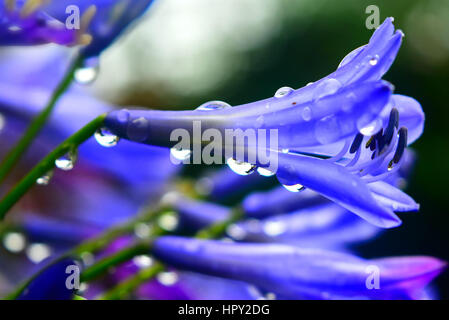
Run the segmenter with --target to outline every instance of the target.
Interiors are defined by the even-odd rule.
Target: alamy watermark
[[[66,277],[65,285],[68,290],[79,290],[80,288],[80,267],[77,265],[70,265],[66,267],[65,273],[68,274],[67,279]]]
[[[187,152],[185,158],[179,158],[171,154],[171,161],[176,164],[223,164],[225,160],[232,158],[238,161],[261,166],[274,173],[278,170],[278,129],[225,129],[221,130],[214,128],[208,128],[203,131],[201,121],[197,120],[192,122],[192,130],[181,128],[173,130],[170,135],[170,141],[177,142],[171,149],[180,152]]]
[[[365,13],[370,15],[366,18],[365,23],[365,25],[368,30],[372,30],[378,28],[380,24],[380,10],[378,6],[376,5],[370,5],[366,7]]]
[[[370,290],[376,289],[380,289],[380,269],[378,266],[374,265],[370,265],[366,267],[365,272],[368,275],[366,279],[365,284],[366,288]]]

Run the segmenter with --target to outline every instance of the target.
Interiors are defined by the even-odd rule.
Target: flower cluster
[[[86,298],[113,297],[124,292],[122,285],[139,282],[128,295],[153,299],[259,299],[275,297],[281,299],[431,299],[436,297],[428,285],[445,268],[446,263],[434,257],[413,256],[366,259],[357,256],[351,245],[373,239],[387,228],[397,227],[402,222],[395,213],[419,210],[419,205],[401,189],[413,165],[414,153],[408,148],[423,132],[424,115],[419,103],[412,98],[393,93],[393,85],[381,79],[393,63],[404,35],[393,27],[393,19],[388,18],[374,33],[368,44],[349,53],[333,73],[300,89],[280,88],[272,98],[233,107],[216,100],[189,111],[121,110],[95,97],[83,86],[73,83],[57,102],[54,113],[16,171],[25,171],[63,140],[78,131],[92,118],[107,112],[103,125],[90,140],[55,161],[55,169],[36,180],[38,186],[14,206],[11,220],[0,223],[0,238],[9,255],[0,254],[0,286],[2,295],[13,289],[21,275],[33,269],[25,260],[45,264],[24,289],[12,296],[21,299],[72,299],[75,292]],[[80,30],[66,29],[62,23],[68,1],[2,1],[0,45],[34,45],[52,42],[67,46],[83,44],[82,55],[87,58],[97,55],[110,44],[125,27],[144,12],[152,1],[73,1],[84,13]],[[25,48],[13,57],[5,57],[0,63],[0,135],[2,149],[11,148],[27,124],[46,105],[72,54],[66,47]],[[275,148],[237,140],[231,143],[233,148],[245,151],[245,157],[235,154],[225,158],[229,167],[212,171],[205,169],[195,183],[178,174],[180,166],[170,163],[171,133],[180,128],[191,134],[193,145],[204,146],[204,141],[196,139],[193,130],[197,121],[204,130],[213,129],[225,136],[227,130],[254,130],[258,136],[265,129],[278,138]],[[78,266],[89,284],[79,291],[66,287],[68,266]],[[275,171],[257,157],[250,160],[246,156],[265,151],[274,153],[277,163]],[[106,261],[122,263],[108,266],[109,273],[100,281],[94,278]],[[227,143],[219,143],[213,151],[226,156]],[[189,150],[172,149],[172,153],[183,153],[182,157],[196,156]],[[20,266],[11,271],[5,268],[14,263]],[[48,263],[46,257],[64,257]],[[158,261],[169,267],[165,271]],[[153,209],[154,216],[145,214]]]

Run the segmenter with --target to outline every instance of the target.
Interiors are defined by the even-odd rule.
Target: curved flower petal
[[[328,161],[294,154],[287,154],[279,153],[279,167],[277,172],[277,176],[281,183],[288,185],[293,185],[300,184],[317,192],[377,226],[387,228],[395,227],[401,224],[400,219],[390,210],[380,205],[373,197],[371,192],[365,182],[357,176],[349,173],[345,168]]]
[[[389,100],[391,93],[391,85],[385,82],[379,82],[357,84],[324,94],[314,101],[309,103],[293,105],[284,98],[271,98],[270,108],[266,108],[266,102],[259,102],[258,108],[245,105],[205,112],[201,110],[189,111],[122,110],[110,112],[105,121],[105,126],[116,135],[134,141],[152,145],[173,146],[174,142],[170,140],[171,134],[175,129],[185,129],[193,137],[193,122],[200,122],[202,130],[213,129],[219,130],[224,138],[226,129],[256,129],[256,135],[260,133],[257,129],[276,129],[279,138],[278,147],[287,148],[326,144],[354,135],[362,128],[374,120],[381,112]],[[201,143],[200,140],[193,143]],[[347,106],[342,109],[342,105]]]
[[[328,248],[342,249],[349,244],[366,240],[371,239],[382,230],[374,226],[355,216],[346,210],[332,203],[328,203],[307,207],[290,213],[278,215],[260,220],[243,221],[235,225],[242,231],[238,232],[245,235],[244,240],[252,242],[281,242],[309,248]]]
[[[154,254],[164,262],[179,268],[248,282],[270,292],[278,293],[285,297],[296,298],[311,296],[325,298],[332,294],[347,297],[365,297],[377,299],[388,298],[404,298],[410,291],[420,290],[445,268],[446,264],[438,259],[429,257],[404,257],[399,259],[367,260],[357,258],[352,255],[313,249],[304,249],[284,245],[237,243],[226,243],[221,241],[201,240],[170,236],[164,236],[154,242]],[[379,273],[380,281],[380,288],[374,290],[368,288],[369,276],[372,272],[373,265]]]
[[[368,184],[369,189],[373,192],[373,197],[383,205],[387,207],[396,212],[417,211],[419,210],[419,205],[409,196],[405,193],[399,189],[385,182],[381,181],[378,181]]]

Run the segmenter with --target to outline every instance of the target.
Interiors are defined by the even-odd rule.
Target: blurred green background
[[[353,49],[367,42],[373,31],[365,28],[365,21],[369,15],[365,12],[367,5],[378,5],[381,21],[390,16],[395,17],[395,25],[405,32],[404,43],[393,66],[384,78],[395,85],[396,92],[414,97],[421,102],[426,114],[425,134],[413,146],[419,157],[406,190],[421,204],[421,212],[401,214],[404,222],[401,227],[385,232],[379,239],[358,248],[364,257],[413,254],[433,255],[449,261],[449,232],[449,197],[447,193],[449,176],[449,87],[449,0],[346,1],[314,0],[159,0],[137,27],[102,56],[99,78],[94,89],[108,101],[128,105],[140,105],[154,108],[191,109],[209,100],[222,100],[234,105],[269,97],[281,86],[298,88],[333,71],[345,55]],[[445,272],[437,281],[441,298],[449,299],[449,272]]]

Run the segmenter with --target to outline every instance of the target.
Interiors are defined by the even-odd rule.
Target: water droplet
[[[301,114],[304,121],[310,121],[312,117],[312,111],[310,107],[306,106],[307,107],[304,107]]]
[[[378,118],[374,120],[367,125],[363,126],[362,127],[358,125],[357,127],[358,127],[360,133],[366,136],[370,136],[376,134],[380,129],[382,125],[382,122],[380,118]]]
[[[390,171],[393,169],[394,164],[393,160],[391,160],[388,165],[387,170]]]
[[[205,177],[201,178],[195,183],[195,191],[199,194],[205,196],[209,195],[212,191],[214,187],[214,183],[212,179]]]
[[[91,83],[94,82],[98,75],[99,71],[99,65],[98,60],[97,58],[93,58],[86,61],[85,60],[83,67],[76,69],[74,75],[74,79],[80,84],[86,85]]]
[[[226,232],[230,237],[236,240],[243,240],[246,236],[246,231],[242,228],[239,226],[235,224],[232,224],[227,227]]]
[[[276,294],[269,292],[267,294],[266,292],[265,298],[268,300],[276,300]]]
[[[69,151],[67,154],[55,160],[55,166],[59,169],[66,171],[73,169],[74,165],[75,161],[76,163],[77,156],[76,151]]]
[[[36,264],[39,263],[50,256],[52,253],[51,249],[48,245],[41,243],[34,243],[29,246],[26,250],[26,254],[29,260]]]
[[[140,117],[131,121],[128,127],[127,132],[129,139],[139,142],[145,141],[148,137],[149,133],[148,128],[149,121],[145,118],[144,117]]]
[[[280,235],[286,231],[287,227],[287,226],[284,222],[280,221],[268,221],[270,222],[266,222],[263,226],[264,233],[269,236],[273,236],[272,237]]]
[[[287,154],[285,153],[289,153],[290,150],[288,148],[285,148],[281,149],[281,152]]]
[[[138,255],[140,256],[135,256],[133,259],[133,263],[140,268],[147,268],[153,265],[153,260],[150,256],[146,255]]]
[[[151,226],[147,224],[142,222],[143,223],[138,223],[134,228],[134,232],[135,236],[141,239],[145,239],[151,236],[152,227]]]
[[[182,161],[186,160],[190,158],[192,152],[188,149],[176,148],[171,148],[171,150],[170,151],[172,156],[176,159]]]
[[[305,190],[305,187],[303,185],[299,184],[289,185],[284,185],[283,183],[283,187],[287,190],[291,192],[299,192]]]
[[[370,59],[369,62],[370,65],[373,66],[377,65],[379,57],[380,56],[376,55]]]
[[[316,123],[315,128],[315,136],[318,142],[322,144],[326,144],[334,142],[340,138],[341,134],[341,126],[339,125],[336,117],[332,115],[319,119],[321,120]]]
[[[295,90],[289,87],[280,87],[276,92],[274,96],[276,98],[281,98],[285,97],[289,95]]]
[[[261,115],[260,116],[256,118],[255,124],[255,128],[261,128],[263,125],[265,121],[264,117],[265,116]]]
[[[178,226],[179,221],[178,217],[174,212],[170,212],[170,213],[163,214],[163,215],[159,217],[158,221],[158,225],[163,229],[167,231],[175,231]]]
[[[333,78],[328,78],[330,79],[326,79],[319,83],[315,89],[313,96],[313,100],[317,101],[325,97],[333,94],[339,90],[342,86],[342,85],[338,80]]]
[[[229,108],[233,107],[232,106],[225,102],[216,100],[218,101],[210,101],[203,104],[199,106],[196,110],[201,111],[206,111],[219,110]]]
[[[3,245],[7,251],[14,253],[18,253],[24,250],[26,245],[26,240],[25,236],[21,233],[17,232],[11,232],[7,234],[6,234],[3,239]]]
[[[231,170],[240,175],[248,175],[254,172],[256,168],[256,166],[250,163],[239,161],[232,158],[227,159],[227,164]]]
[[[6,122],[5,118],[1,113],[0,116],[0,130],[1,132],[4,127]]]
[[[157,275],[157,280],[162,284],[166,286],[170,286],[176,284],[177,280],[178,282],[178,277],[177,273],[173,272],[162,272]]]
[[[80,254],[80,258],[81,258],[84,265],[84,266],[88,266],[92,265],[95,261],[95,257],[93,253],[87,251]]]
[[[19,32],[23,30],[20,26],[16,25],[12,25],[8,27],[8,30],[12,32]]]
[[[258,173],[262,176],[266,177],[270,177],[274,175],[275,173],[267,169],[262,167],[258,167],[257,170]]]
[[[45,186],[46,185],[48,185],[53,175],[53,171],[49,171],[49,172],[42,176],[37,179],[36,182],[37,184]]]
[[[96,131],[94,136],[96,140],[101,146],[106,147],[111,147],[116,146],[119,140],[119,137],[113,134],[108,130],[105,128],[101,128]]]

